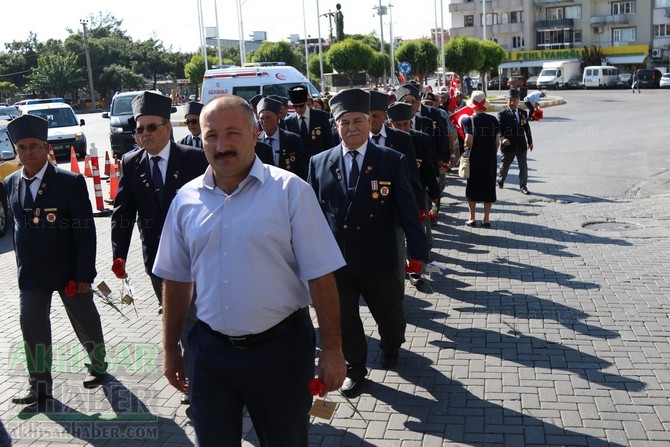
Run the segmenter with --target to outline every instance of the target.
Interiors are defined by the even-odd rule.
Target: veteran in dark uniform
[[[519,186],[522,193],[528,195],[530,193],[527,187],[528,176],[527,157],[527,150],[533,151],[533,144],[532,135],[529,123],[527,111],[518,108],[520,93],[518,89],[509,89],[507,96],[507,105],[508,107],[498,113],[498,119],[500,123],[500,128],[502,160],[499,171],[498,180],[498,187],[502,189],[511,164],[516,157],[519,167]]]
[[[301,85],[293,87],[289,89],[289,96],[296,113],[289,115],[285,120],[287,130],[300,135],[303,142],[303,146],[308,157],[312,156],[335,146],[331,130],[328,113],[321,110],[311,108],[307,106],[308,94],[307,88]]]
[[[162,279],[153,274],[152,270],[165,220],[169,207],[177,192],[183,185],[202,174],[208,165],[202,149],[176,143],[170,140],[172,126],[170,122],[171,106],[170,98],[148,91],[138,95],[132,102],[133,116],[137,127],[135,128],[136,140],[142,148],[126,154],[122,157],[118,189],[114,205],[111,234],[113,258],[127,260],[133,229],[136,222],[141,235],[143,258],[146,272],[149,276],[159,304],[159,313],[162,313]],[[182,336],[182,347],[186,349],[188,333],[195,322],[195,306],[192,306]],[[182,395],[181,400],[184,404],[188,403],[188,395]]]
[[[396,222],[400,223],[407,240],[408,256],[422,263],[427,259],[426,237],[419,219],[419,211],[403,155],[394,150],[377,145],[368,139],[370,130],[369,114],[370,94],[358,88],[340,91],[329,103],[342,140],[341,144],[310,159],[308,181],[314,189],[325,216],[344,256],[347,264],[335,273],[340,300],[344,356],[348,364],[347,378],[340,390],[347,396],[356,396],[362,391],[367,373],[367,347],[366,338],[359,312],[359,297],[363,297],[378,325],[383,368],[393,368],[398,361],[399,349],[405,339],[405,317],[402,303],[403,287],[398,270],[398,250]]]
[[[259,132],[258,141],[265,142],[268,146],[256,146],[256,153],[263,163],[279,167],[297,175],[302,179],[307,180],[308,160],[303,148],[302,141],[299,135],[282,129],[278,127],[281,102],[268,98],[264,98],[257,104],[256,109],[259,120],[263,130]],[[264,150],[269,146],[270,151]]]
[[[200,113],[204,104],[190,100],[185,107],[185,123],[189,131],[189,134],[179,141],[179,144],[201,148],[203,147],[201,131],[199,120]]]
[[[51,373],[52,355],[51,323],[49,317],[53,292],[58,293],[77,337],[87,351],[90,360],[89,371],[83,383],[87,389],[101,384],[107,376],[106,370],[104,338],[99,314],[93,301],[91,285],[96,276],[95,260],[96,254],[96,234],[91,205],[84,177],[61,169],[49,163],[47,145],[48,121],[33,115],[24,115],[8,123],[8,132],[17,149],[23,168],[7,177],[5,185],[8,195],[8,203],[13,213],[14,245],[18,271],[18,282],[20,294],[20,324],[26,351],[29,385],[26,391],[14,397],[12,401],[17,404],[30,404],[39,403],[52,398],[53,382]]]

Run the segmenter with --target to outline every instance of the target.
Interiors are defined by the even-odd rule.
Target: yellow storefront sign
[[[514,51],[516,52],[507,52],[507,56],[504,62],[518,62],[538,60],[550,60],[577,59],[581,58],[583,53],[583,48],[576,48],[572,49],[544,50]],[[648,55],[649,49],[647,45],[630,45],[626,46],[601,47],[601,49],[606,56],[627,55]]]

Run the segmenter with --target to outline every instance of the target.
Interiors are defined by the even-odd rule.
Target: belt
[[[260,333],[240,336],[229,336],[221,333],[211,328],[206,322],[198,321],[209,333],[225,343],[239,349],[249,349],[257,347],[265,343],[286,333],[295,327],[305,318],[309,318],[309,312],[307,306],[296,311],[274,326]]]

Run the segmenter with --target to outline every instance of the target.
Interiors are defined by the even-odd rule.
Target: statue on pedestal
[[[336,33],[337,41],[339,42],[343,40],[344,40],[343,21],[343,15],[341,11],[341,5],[338,3],[336,6],[335,20],[336,24]]]

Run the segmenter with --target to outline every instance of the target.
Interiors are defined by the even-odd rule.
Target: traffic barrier
[[[116,163],[112,163],[110,166],[110,183],[109,200],[113,202],[116,196],[118,185],[118,173],[116,169]]]
[[[105,151],[105,156],[104,175],[106,176],[110,176],[110,160],[109,156],[108,151]]]
[[[70,160],[71,164],[70,171],[74,173],[79,174],[81,173],[78,165],[78,162],[75,150],[73,146],[71,146],[71,151]]]
[[[88,155],[85,156],[84,176],[87,177],[93,177],[93,175],[91,167],[90,160]]]
[[[96,201],[96,206],[98,211],[104,211],[105,209],[103,199],[101,183],[100,177],[99,164],[97,150],[95,143],[91,143],[90,151],[91,155],[92,174],[93,178],[94,185],[94,189]]]
[[[51,163],[53,166],[57,166],[57,163],[53,147],[51,144],[48,144],[48,158]]]

